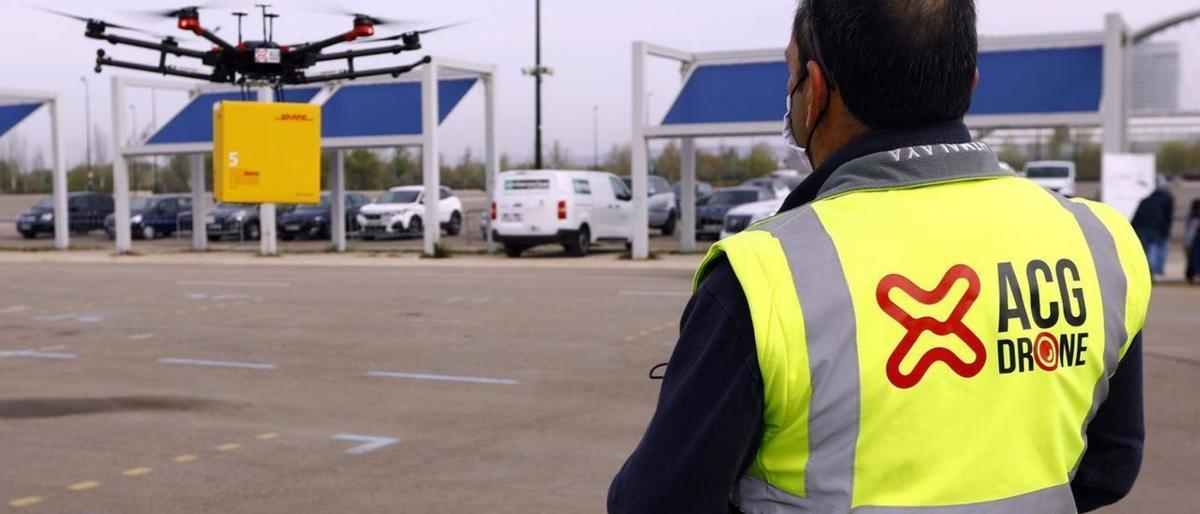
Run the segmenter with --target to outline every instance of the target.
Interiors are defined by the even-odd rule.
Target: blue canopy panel
[[[388,83],[343,86],[324,105],[322,113],[322,138],[378,136],[417,135],[422,134],[421,95],[421,82],[392,82]],[[477,78],[439,80],[438,91],[439,125],[449,115],[476,82]]]
[[[212,141],[213,133],[213,106],[220,101],[257,101],[257,92],[251,91],[245,95],[237,91],[232,92],[206,93],[194,98],[147,141],[147,145],[190,143],[207,143]],[[277,96],[276,100],[299,103],[307,103],[320,91],[319,87],[285,89],[281,100]]]
[[[789,71],[784,61],[713,65],[701,65],[694,70],[662,122],[664,125],[782,121],[786,111],[785,100]]]
[[[976,90],[969,115],[1005,115],[1098,112],[1101,108],[1103,76],[1103,46],[1059,48],[983,52],[979,56],[980,82]]]
[[[16,104],[0,106],[0,136],[2,136],[30,115],[40,107],[43,103],[32,103],[28,104]]]

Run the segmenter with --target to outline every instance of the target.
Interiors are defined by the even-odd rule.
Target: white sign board
[[[1102,162],[1101,201],[1115,208],[1131,220],[1139,202],[1153,192],[1156,184],[1156,156],[1152,154],[1104,154]]]

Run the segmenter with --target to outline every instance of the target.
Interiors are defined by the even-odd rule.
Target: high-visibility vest
[[[911,147],[867,156],[842,165],[828,180],[814,203],[780,214],[715,245],[695,278],[698,286],[713,258],[726,255],[748,300],[764,389],[764,433],[756,457],[734,491],[733,502],[749,514],[818,513],[893,514],[1025,513],[1064,514],[1077,512],[1069,485],[1085,450],[1087,425],[1108,393],[1108,381],[1146,318],[1151,286],[1145,255],[1125,217],[1105,205],[1060,196],[1001,169],[993,152],[983,143]]]

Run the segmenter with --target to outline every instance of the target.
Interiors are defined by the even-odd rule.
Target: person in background
[[[1155,191],[1141,201],[1131,222],[1147,256],[1152,275],[1158,280],[1163,277],[1171,226],[1174,213],[1174,198],[1168,190],[1169,184],[1165,176],[1159,174]]]
[[[1189,283],[1195,284],[1200,275],[1200,199],[1197,199],[1192,202],[1188,215],[1186,227],[1184,234],[1185,256],[1187,260],[1186,277]]]

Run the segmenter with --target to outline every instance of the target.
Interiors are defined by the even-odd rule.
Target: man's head
[[[967,112],[977,77],[977,38],[974,0],[803,0],[795,16],[787,57],[791,74],[788,86],[792,110],[790,123],[798,141],[810,141],[809,153],[817,164],[842,145],[871,129],[920,125],[963,118]]]

